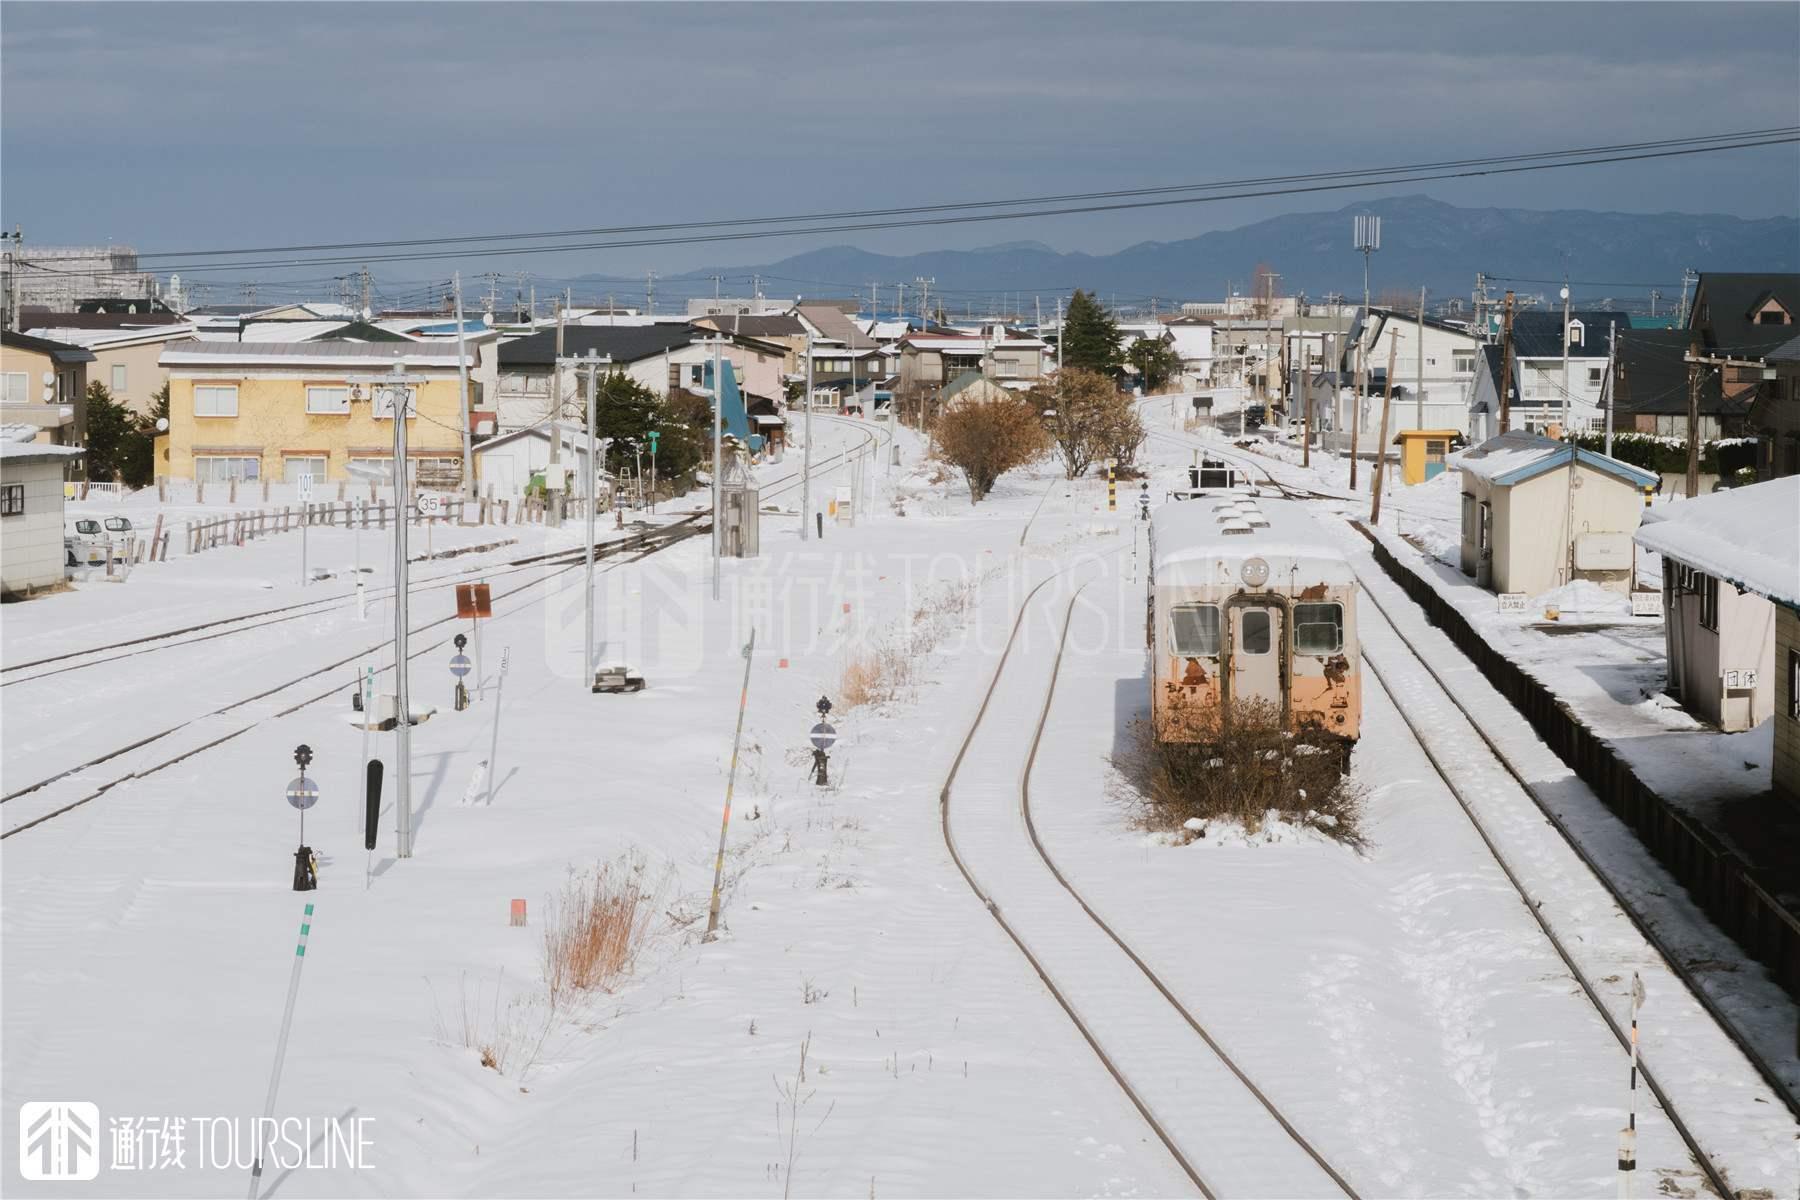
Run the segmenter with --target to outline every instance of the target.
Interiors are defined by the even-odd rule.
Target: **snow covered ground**
[[[368,1120],[365,1168],[275,1163],[262,1188],[269,1195],[1155,1195],[1192,1193],[1192,1184],[962,877],[944,844],[938,797],[1031,585],[1059,571],[1090,578],[1030,786],[1045,844],[1362,1195],[1569,1195],[1609,1190],[1625,1062],[1375,686],[1355,769],[1373,784],[1374,848],[1366,858],[1320,840],[1153,846],[1120,809],[1106,762],[1121,724],[1143,704],[1140,533],[1126,512],[1106,514],[1102,479],[1064,483],[1051,465],[1008,475],[980,507],[903,432],[903,464],[871,468],[875,497],[857,520],[801,542],[794,517],[765,516],[760,560],[725,563],[723,600],[710,600],[705,539],[601,568],[601,642],[650,680],[641,695],[595,697],[582,688],[580,572],[522,571],[484,634],[487,688],[468,712],[451,712],[445,647],[413,663],[413,692],[440,710],[412,733],[416,856],[393,859],[392,780],[376,853],[361,850],[361,733],[346,721],[350,666],[334,696],[278,716],[237,703],[312,666],[370,654],[383,618],[340,609],[186,648],[0,691],[7,791],[184,718],[245,732],[0,842],[6,1194],[241,1195],[249,1170],[201,1151],[195,1119],[260,1116],[304,901],[315,904],[277,1115]],[[283,574],[295,551],[276,539],[7,609],[0,641],[5,664],[308,598]],[[574,873],[625,858],[639,867],[657,914],[643,954],[614,991],[552,1010],[539,974],[548,903]],[[952,802],[987,838],[989,876],[1020,888],[1018,787],[1061,607],[1033,616]],[[1759,1083],[1724,1053],[1671,1070],[1736,1185],[1793,1194],[1792,1121],[1736,1107]],[[1179,1092],[1207,1077],[1183,1027],[1145,1042],[1144,1027],[1115,1018],[1105,1036],[1146,1074],[1204,1169],[1236,1163],[1232,1195],[1307,1192],[1258,1171],[1257,1129],[1206,1128]],[[93,1182],[26,1185],[18,1171],[16,1111],[32,1099],[98,1103],[104,1165]],[[757,633],[725,866],[724,937],[701,942],[750,630]],[[298,820],[281,795],[303,741],[324,794],[305,822],[322,871],[317,893],[289,891]],[[1646,1097],[1640,1188],[1691,1189],[1694,1169]],[[882,649],[912,669],[887,701],[851,708],[842,693],[845,665]],[[153,1137],[140,1170],[117,1166],[119,1119],[188,1120],[183,1166]],[[830,788],[808,781],[806,739],[821,694],[837,702]],[[446,576],[576,542],[572,532],[523,528],[521,544],[441,564]],[[1090,962],[1071,920],[1056,915],[1034,932],[1078,980]],[[863,422],[822,422],[820,457],[865,441]],[[491,804],[476,785],[498,714],[500,742]],[[447,589],[415,600],[415,623],[443,616]],[[1165,474],[1189,456],[1172,443],[1146,455]],[[1710,1046],[1690,1014],[1669,1044]],[[1104,1018],[1109,983],[1084,979]],[[529,925],[508,925],[512,900],[528,902]],[[840,465],[814,498],[850,482]],[[1557,841],[1540,819],[1523,836]]]

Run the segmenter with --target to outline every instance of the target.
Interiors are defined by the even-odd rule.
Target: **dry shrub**
[[[980,502],[1003,473],[1036,460],[1047,449],[1050,442],[1035,404],[1022,397],[1007,395],[981,400],[967,400],[954,404],[938,418],[935,431],[938,448],[944,458],[962,472],[969,487],[972,502]]]
[[[907,646],[892,638],[883,638],[869,646],[851,651],[844,664],[839,681],[838,694],[844,710],[895,700],[913,682],[914,676],[911,655]]]
[[[549,898],[543,940],[543,977],[552,1008],[560,1008],[576,995],[597,989],[607,991],[630,970],[660,907],[660,888],[647,884],[645,862],[637,855],[627,855],[583,873],[571,868],[560,895]]]
[[[1257,831],[1271,810],[1291,823],[1308,825],[1350,846],[1362,848],[1363,789],[1344,774],[1347,750],[1339,739],[1315,727],[1286,728],[1278,705],[1262,700],[1236,702],[1226,710],[1216,706],[1177,711],[1165,718],[1174,730],[1195,738],[1190,742],[1159,741],[1149,719],[1135,720],[1125,750],[1114,757],[1114,765],[1136,790],[1141,822],[1151,830],[1181,834],[1190,820],[1238,822],[1249,832]]]
[[[539,996],[516,995],[501,1005],[506,983],[504,969],[498,974],[491,996],[482,980],[477,978],[471,995],[467,972],[460,976],[456,1009],[447,1020],[438,1003],[436,989],[431,987],[436,1041],[474,1051],[481,1066],[520,1080],[528,1076],[558,1020]]]

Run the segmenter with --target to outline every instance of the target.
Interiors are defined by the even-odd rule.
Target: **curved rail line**
[[[974,717],[956,753],[939,796],[941,833],[954,863],[973,893],[1024,957],[1111,1076],[1184,1173],[1207,1200],[1217,1200],[1217,1194],[1129,1079],[1040,959],[979,882],[958,848],[950,822],[950,802],[958,773],[985,718],[1034,599],[1042,589],[1067,572],[1065,567],[1042,580],[1025,595],[1013,622],[1008,639]],[[1144,962],[1068,883],[1045,851],[1030,820],[1029,775],[1046,726],[1066,643],[1070,619],[1081,589],[1077,588],[1065,615],[1043,707],[1038,716],[1020,786],[1020,800],[1034,848],[1060,884],[1067,889],[1091,920],[1127,955],[1159,993],[1280,1125],[1352,1200],[1357,1194],[1296,1131]]]
[[[1395,697],[1383,670],[1364,642],[1358,651],[1433,768],[1444,783],[1550,945],[1623,1050],[1630,1053],[1630,1036],[1603,1002],[1585,971],[1579,966],[1467,798],[1427,740],[1415,717]],[[1720,1171],[1700,1145],[1653,1074],[1640,1045],[1637,1062],[1640,1075],[1717,1194],[1728,1199],[1735,1195]],[[1409,643],[1381,603],[1364,588],[1363,595],[1369,599],[1396,639],[1419,664],[1423,666],[1446,700],[1460,712],[1479,736],[1493,758],[1535,803],[1535,794],[1422,655]],[[1702,995],[1688,974],[1677,967],[1664,947],[1647,931],[1588,856],[1583,853],[1560,822],[1540,804],[1536,804],[1568,844],[1609,891],[1622,909],[1696,996]],[[1715,1009],[1708,1009],[1728,1035],[1743,1045]],[[1752,1056],[1766,1075],[1767,1068]],[[1777,1094],[1786,1094],[1777,1086]]]

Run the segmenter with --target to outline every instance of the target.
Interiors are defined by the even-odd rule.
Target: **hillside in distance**
[[[1800,219],[1749,219],[1717,214],[1644,213],[1458,207],[1420,194],[1374,199],[1327,212],[1286,214],[1241,227],[1171,242],[1144,242],[1107,255],[1059,252],[1039,241],[1014,241],[974,250],[941,250],[901,256],[875,254],[849,246],[826,247],[764,264],[695,270],[685,278],[754,272],[769,278],[768,294],[867,295],[869,280],[890,284],[925,276],[947,294],[975,291],[1053,292],[1078,286],[1134,302],[1221,297],[1228,283],[1243,291],[1259,263],[1279,273],[1283,292],[1360,294],[1363,259],[1352,247],[1352,216],[1368,212],[1383,217],[1382,244],[1370,267],[1375,293],[1428,287],[1436,298],[1469,294],[1477,272],[1528,280],[1571,280],[1618,284],[1658,285],[1673,299],[1685,267],[1715,271],[1800,271]],[[1554,284],[1520,283],[1520,291],[1554,290]],[[1599,295],[1602,289],[1580,286],[1581,295]]]

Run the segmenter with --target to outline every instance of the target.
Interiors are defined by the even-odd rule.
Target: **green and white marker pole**
[[[264,1121],[258,1130],[272,1128],[277,1095],[289,1037],[315,904],[306,903],[299,931],[285,1008],[264,1109]],[[263,1168],[262,1145],[257,1145],[248,1194],[248,1200],[257,1200]]]

